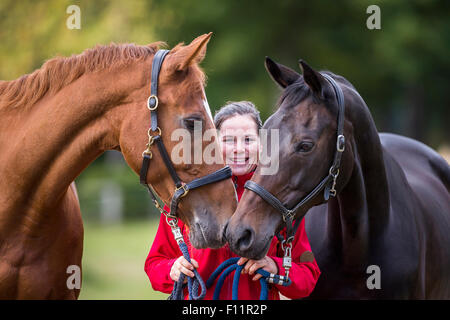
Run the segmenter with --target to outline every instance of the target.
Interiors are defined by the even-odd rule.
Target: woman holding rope
[[[191,258],[191,264],[184,258],[163,215],[161,215],[160,224],[149,254],[145,263],[145,269],[154,290],[169,293],[173,290],[174,282],[179,280],[181,272],[189,277],[194,277],[194,267],[206,281],[221,263],[233,257],[237,257],[230,249],[228,244],[219,249],[196,249],[190,245],[187,227],[182,222],[178,221],[188,247]],[[259,130],[262,126],[259,113],[251,102],[242,101],[228,103],[217,112],[214,118],[215,125],[218,130],[224,159],[231,168],[238,198],[239,201],[243,193],[245,182],[251,178],[256,168],[260,145],[259,138]],[[289,299],[297,299],[309,296],[317,282],[320,272],[312,254],[309,242],[306,234],[303,220],[299,227],[292,244],[292,267],[289,274],[291,281],[290,286],[270,285],[268,299],[275,300],[280,299],[280,293]],[[276,237],[274,237],[266,256],[259,260],[239,259],[238,265],[245,264],[239,284],[239,299],[258,300],[261,286],[258,280],[262,277],[255,271],[261,268],[270,273],[284,275],[284,268],[282,267],[283,253]],[[232,299],[232,277],[227,277],[223,285],[220,298],[228,300]],[[216,282],[206,293],[205,299],[212,299]],[[188,293],[186,288],[183,295],[188,299]],[[170,209],[165,205],[165,211]]]

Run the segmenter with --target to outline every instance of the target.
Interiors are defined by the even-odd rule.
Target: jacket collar
[[[243,175],[238,176],[232,175],[232,179],[235,184],[237,188],[244,188],[245,182],[251,179],[256,169],[255,167],[255,169]]]

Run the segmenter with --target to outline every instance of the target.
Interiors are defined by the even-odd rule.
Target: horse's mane
[[[80,54],[69,57],[56,57],[45,62],[43,66],[32,73],[24,75],[17,79],[12,81],[0,81],[0,108],[25,106],[29,106],[34,104],[46,94],[50,92],[56,92],[65,86],[73,82],[84,74],[108,68],[112,65],[124,65],[134,61],[141,60],[155,53],[163,44],[161,41],[144,46],[140,46],[132,44],[112,44],[105,46],[97,46],[91,49],[86,50]]]

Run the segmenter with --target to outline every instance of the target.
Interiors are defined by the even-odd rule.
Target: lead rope
[[[216,285],[213,297],[213,300],[219,300],[222,287],[226,278],[231,272],[235,271],[232,287],[232,300],[238,300],[238,287],[241,273],[245,265],[238,265],[237,261],[241,258],[237,257],[233,257],[224,262],[215,270],[206,283],[206,287],[210,288],[213,284],[218,276],[220,275]],[[291,252],[292,246],[292,239],[288,242],[284,240],[281,244],[284,253],[283,262],[283,267],[285,270],[285,276],[280,275],[267,272],[261,268],[255,272],[262,276],[259,280],[261,285],[260,300],[267,300],[269,290],[268,283],[285,286],[289,286],[292,282],[289,278],[289,271],[292,266]]]
[[[174,238],[178,245],[185,259],[191,264],[191,261],[187,244],[185,243],[183,235],[179,226],[178,225],[178,219],[171,215],[158,204],[157,207],[166,218],[167,223],[171,228]],[[189,297],[190,300],[201,300],[205,297],[206,293],[206,286],[201,276],[198,271],[194,268],[193,272],[194,276],[193,278],[189,277],[187,278],[187,282]],[[180,277],[174,284],[173,290],[167,300],[184,300],[183,288],[185,287],[184,282],[186,275],[180,272]],[[199,294],[199,289],[201,290]]]

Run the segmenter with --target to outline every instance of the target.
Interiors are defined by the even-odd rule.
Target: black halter
[[[188,183],[182,182],[177,173],[161,138],[161,130],[158,126],[157,110],[159,101],[157,96],[158,90],[158,78],[163,61],[169,50],[158,50],[154,57],[152,64],[151,79],[151,91],[147,103],[148,108],[151,113],[151,126],[148,132],[149,139],[146,150],[142,153],[143,160],[140,172],[140,183],[147,187],[153,202],[160,212],[165,214],[167,221],[171,227],[175,227],[177,220],[177,209],[179,201],[191,190],[202,186],[223,180],[231,177],[231,169],[227,166],[203,177],[194,180]],[[160,154],[175,184],[175,189],[170,206],[170,213],[165,211],[158,202],[156,193],[151,186],[147,184],[147,174],[152,156],[151,146],[156,143]],[[182,236],[174,234],[178,242],[177,236]],[[157,133],[154,135],[151,133]]]
[[[336,97],[338,109],[337,130],[337,138],[336,149],[333,162],[326,177],[307,195],[296,204],[292,209],[288,209],[280,200],[264,188],[256,183],[250,180],[246,182],[245,187],[246,188],[256,193],[268,203],[282,214],[284,223],[286,223],[287,235],[285,242],[289,243],[293,240],[296,231],[300,223],[301,219],[297,219],[293,227],[293,221],[297,210],[304,206],[320,192],[324,189],[324,198],[327,202],[330,196],[336,196],[336,189],[335,191],[336,181],[338,176],[342,154],[345,148],[345,138],[343,132],[344,128],[345,110],[345,105],[344,96],[342,90],[331,76],[326,74],[322,74],[329,82],[333,87]],[[278,239],[282,242],[282,238],[278,235]]]

